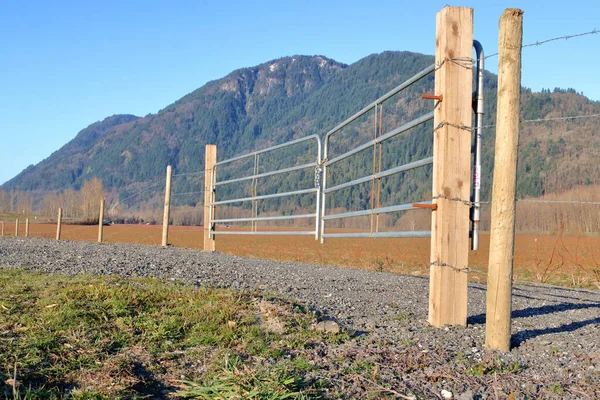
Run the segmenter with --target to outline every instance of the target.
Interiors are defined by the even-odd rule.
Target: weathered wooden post
[[[499,33],[498,86],[495,154],[491,217],[489,263],[487,293],[486,334],[486,345],[489,349],[505,351],[510,350],[511,323],[512,279],[514,252],[515,218],[515,202],[517,171],[517,156],[519,133],[519,107],[520,103],[522,27],[523,11],[519,9],[506,9],[500,19]]]
[[[167,165],[166,176],[165,196],[164,207],[163,224],[162,239],[162,246],[167,248],[168,242],[168,231],[169,221],[170,207],[171,185],[172,171],[172,167]]]
[[[209,237],[211,221],[210,210],[210,205],[212,197],[212,187],[213,181],[217,177],[213,177],[213,166],[215,165],[217,152],[216,145],[207,144],[205,148],[205,186],[203,227],[204,237],[204,251],[215,251],[215,236]]]
[[[59,208],[58,211],[57,223],[56,240],[60,240],[61,236],[61,232],[62,216],[62,208]]]
[[[470,127],[472,119],[472,96],[473,12],[472,8],[447,6],[436,15],[436,53],[435,96],[441,96],[437,102],[434,113],[433,178],[433,197],[437,208],[432,215],[430,284],[428,321],[435,327],[441,327],[448,324],[466,325],[467,315],[467,273],[469,242],[469,216],[470,206],[461,200],[469,201],[470,195],[471,143],[471,130],[462,126]]]
[[[5,223],[3,220],[1,223],[1,236],[4,236],[5,234]]]
[[[30,233],[29,227],[30,229],[29,222],[29,218],[26,218],[25,225],[25,237],[29,237],[29,231]]]
[[[15,224],[15,237],[18,237],[19,235],[19,220],[17,217]]]
[[[104,214],[105,200],[101,198],[100,202],[99,217],[98,238],[98,243],[102,243],[103,239],[103,226]]]

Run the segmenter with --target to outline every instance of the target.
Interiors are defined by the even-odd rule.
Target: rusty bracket
[[[422,94],[421,97],[423,99],[436,100],[441,102],[443,99],[443,95]]]
[[[437,204],[428,204],[416,203],[412,203],[412,207],[419,208],[427,209],[431,209],[432,211],[436,211],[437,209]]]

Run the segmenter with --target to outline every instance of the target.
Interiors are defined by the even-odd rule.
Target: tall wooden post
[[[19,235],[19,220],[17,217],[15,224],[15,237],[18,237]]]
[[[203,227],[204,239],[204,251],[215,251],[215,239],[214,235],[209,239],[210,224],[210,204],[212,197],[212,187],[213,179],[217,179],[213,175],[213,167],[216,162],[217,150],[216,145],[207,144],[205,148],[205,176],[204,219]]]
[[[59,208],[58,211],[57,223],[56,240],[60,240],[61,236],[61,232],[62,216],[62,208]]]
[[[104,214],[105,200],[101,198],[100,203],[99,216],[98,237],[98,243],[102,243],[103,239],[103,226]]]
[[[25,225],[25,237],[29,237],[30,227],[29,222],[29,218],[26,218]]]
[[[162,237],[162,246],[167,248],[168,242],[168,231],[169,221],[170,207],[171,185],[172,171],[172,167],[167,165],[166,176],[165,196],[164,207],[163,224]]]
[[[459,200],[470,200],[471,132],[467,129],[461,129],[460,126],[471,126],[472,116],[472,90],[473,72],[472,68],[473,24],[473,12],[471,8],[447,6],[436,15],[436,63],[438,67],[435,73],[435,95],[442,96],[441,100],[437,102],[434,113],[433,178],[433,196],[438,209],[432,213],[429,314],[428,320],[434,327],[441,327],[448,324],[466,325],[467,313],[467,273],[463,270],[468,264],[469,238],[469,206]]]
[[[1,223],[1,236],[4,236],[5,234],[5,223],[3,220]]]
[[[498,86],[496,132],[495,159],[492,200],[487,298],[486,327],[486,345],[489,349],[505,351],[510,350],[512,285],[515,225],[515,202],[517,171],[517,155],[519,132],[519,114],[521,79],[521,56],[523,11],[519,9],[506,9],[500,19],[499,33]]]

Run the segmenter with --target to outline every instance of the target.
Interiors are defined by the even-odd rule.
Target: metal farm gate
[[[434,207],[431,200],[389,205],[384,207],[376,206],[379,201],[380,194],[377,190],[377,201],[371,201],[371,208],[356,211],[334,212],[327,206],[327,196],[344,189],[371,182],[373,192],[376,185],[380,185],[381,179],[433,164],[435,159],[431,156],[383,170],[373,162],[373,172],[362,177],[333,185],[328,185],[327,172],[343,160],[369,149],[381,156],[381,147],[383,143],[434,119],[434,111],[429,112],[378,136],[381,131],[382,104],[436,71],[436,65],[432,64],[407,80],[335,127],[326,134],[323,143],[317,134],[218,162],[212,167],[211,178],[210,225],[209,235],[284,235],[313,235],[322,242],[327,238],[374,238],[383,237],[392,238],[431,237],[431,231],[392,231],[380,232],[376,223],[370,232],[337,233],[326,233],[326,222],[338,219],[365,216],[377,216],[382,214]],[[481,130],[483,111],[483,51],[479,42],[473,41],[477,56],[477,81],[473,104],[477,116],[473,139],[473,171],[471,200],[474,204],[471,215],[472,225],[472,249],[478,249],[478,235],[481,163]],[[373,130],[377,137],[328,160],[331,137],[370,112],[373,113]],[[260,155],[287,148],[306,141],[314,141],[313,150],[316,154],[316,161],[259,173]],[[260,179],[301,170],[315,170],[315,187],[275,193],[257,195]],[[258,216],[258,203],[262,200],[302,195],[314,193],[314,212],[303,214],[295,214],[271,216]],[[258,222],[265,221],[292,220],[295,219],[314,219],[315,230],[258,230]],[[226,179],[221,181],[217,179],[217,169],[243,160],[253,160],[253,168],[250,174]],[[215,207],[231,204],[248,203],[252,203],[252,217],[215,218]],[[251,181],[251,195],[220,200],[216,196],[218,186],[229,185]],[[216,230],[216,226],[250,221],[250,230]],[[437,98],[424,94],[423,98]]]
[[[322,155],[322,143],[319,135],[313,135],[268,148],[218,162],[212,167],[211,176],[210,227],[209,236],[226,234],[251,235],[314,235],[317,240],[319,233],[318,226],[320,203],[320,193],[318,185],[314,187],[302,189],[258,195],[259,180],[265,178],[304,170],[317,171]],[[306,141],[315,141],[313,148],[316,154],[316,158],[314,162],[282,168],[275,169],[259,173],[260,161],[260,156],[273,151],[285,149]],[[314,212],[303,214],[298,214],[267,216],[259,216],[259,202],[263,200],[303,195],[313,193],[315,197],[314,206]],[[258,230],[258,222],[270,221],[293,220],[296,219],[314,219],[314,230]],[[253,160],[253,171],[249,174],[220,181],[217,180],[217,169],[244,160]],[[215,207],[231,204],[242,204],[251,202],[252,212],[252,217],[232,218],[215,218]],[[221,201],[216,198],[218,186],[230,185],[250,181],[251,196],[229,198]],[[251,222],[251,231],[242,231],[222,229],[216,231],[217,224],[241,223],[239,222]]]

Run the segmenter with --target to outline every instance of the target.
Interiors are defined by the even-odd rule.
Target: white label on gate
[[[474,166],[473,171],[473,186],[475,189],[479,189],[480,188],[481,168],[480,166]]]

